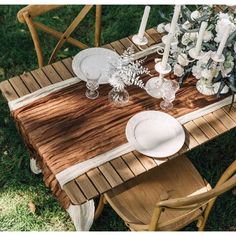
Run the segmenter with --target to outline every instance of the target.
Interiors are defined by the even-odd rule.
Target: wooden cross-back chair
[[[64,5],[28,5],[20,10],[17,15],[18,19],[21,23],[26,23],[30,31],[35,48],[37,56],[38,62],[39,67],[42,67],[44,64],[42,49],[40,45],[39,37],[38,36],[37,29],[41,30],[51,35],[59,40],[54,49],[50,57],[48,64],[49,64],[55,59],[56,55],[61,48],[64,43],[67,42],[82,49],[88,48],[89,46],[83,43],[78,40],[71,37],[70,36],[75,29],[88,13],[92,9],[93,5],[85,5],[66,30],[65,32],[60,32],[41,23],[33,20],[34,18],[52,10],[62,7]],[[101,22],[101,5],[96,5],[95,28],[95,47],[100,46]]]
[[[108,202],[111,206],[131,230],[138,231],[143,231],[147,230],[152,231],[167,231],[178,230],[197,220],[197,226],[200,231],[204,230],[207,219],[217,197],[221,194],[231,189],[236,186],[236,160],[231,164],[223,174],[213,190],[208,182],[205,181],[187,157],[183,156],[171,160],[152,170],[145,175],[142,175],[104,194],[100,199],[99,207],[96,213],[96,218],[102,211],[103,205]]]

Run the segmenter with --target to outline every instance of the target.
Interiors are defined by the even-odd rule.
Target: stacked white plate
[[[181,124],[173,117],[163,112],[157,111],[143,111],[133,116],[128,122],[126,128],[126,136],[128,141],[136,150],[145,155],[156,158],[165,158],[174,154],[180,150],[184,143],[185,139],[185,133],[183,128]]]
[[[116,52],[109,49],[101,48],[89,48],[81,51],[73,58],[72,64],[72,68],[77,77],[79,77],[81,80],[86,81],[87,80],[85,75],[91,71],[97,70],[100,72],[101,76],[99,80],[99,84],[106,84],[108,83],[107,70],[108,70],[110,65],[109,64],[111,61],[116,62],[119,58],[120,57]]]

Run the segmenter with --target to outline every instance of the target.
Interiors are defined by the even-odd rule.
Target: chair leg
[[[98,218],[101,214],[104,208],[105,203],[106,205],[106,200],[103,194],[102,196],[101,194],[97,208],[95,212],[94,220],[97,220]]]

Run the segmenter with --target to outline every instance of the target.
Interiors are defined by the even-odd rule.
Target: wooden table
[[[162,164],[165,160],[160,160],[147,157],[135,151],[119,157],[100,166],[91,170],[66,184],[64,189],[66,194],[73,204],[81,204],[121,184]],[[26,95],[46,86],[68,79],[75,76],[71,68],[72,58],[68,58],[63,60],[15,77],[5,81],[1,82],[0,87],[3,95],[7,101],[11,101],[19,97]],[[236,126],[236,104],[235,102],[230,113],[227,106],[222,108],[189,122],[184,125],[187,137],[184,145],[180,151],[166,160],[174,158],[193,149],[210,140],[232,129]],[[114,50],[119,54],[132,45],[137,53],[141,49],[132,43],[130,36],[105,45],[102,47]],[[155,29],[151,27],[145,34],[149,41],[148,45],[143,47],[145,48],[159,42],[161,37]],[[47,185],[51,187],[55,195],[59,197],[61,192],[54,188],[57,184],[54,177],[45,176],[48,171],[44,170],[44,180]],[[64,194],[59,200],[63,203]]]

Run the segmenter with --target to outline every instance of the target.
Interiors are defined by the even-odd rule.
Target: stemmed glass
[[[92,70],[94,71],[87,72],[85,73],[87,80],[86,85],[87,89],[85,94],[87,98],[92,99],[96,99],[99,95],[98,89],[99,87],[99,79],[101,75],[101,72],[97,70]]]
[[[177,91],[178,91],[180,87],[178,82],[173,80],[165,80],[162,87],[162,97],[164,101],[163,100],[160,104],[160,107],[164,110],[169,110],[173,108],[173,103],[172,103],[175,99],[175,95]]]

